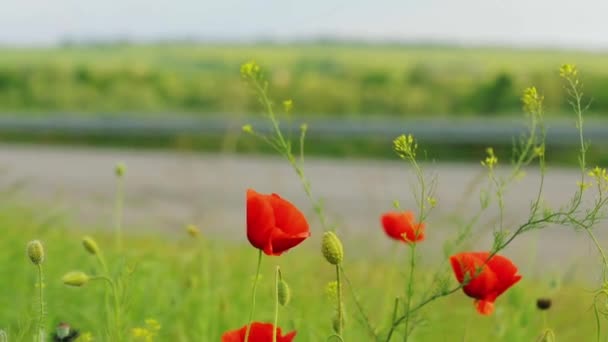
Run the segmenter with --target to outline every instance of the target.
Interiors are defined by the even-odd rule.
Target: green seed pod
[[[322,241],[322,252],[326,260],[331,264],[335,265],[339,265],[343,261],[344,255],[343,247],[341,242],[337,236],[334,232],[329,231],[324,233]]]
[[[336,311],[336,313],[332,319],[332,327],[334,331],[336,334],[340,334],[342,331],[345,324],[345,320],[343,312],[342,311],[342,315],[339,315]]]
[[[81,271],[73,271],[66,273],[62,278],[62,280],[64,284],[69,286],[80,287],[86,285],[90,279],[90,277],[85,273]]]
[[[42,243],[38,240],[34,240],[30,242],[29,242],[27,246],[27,254],[33,264],[36,265],[43,263],[45,255],[44,254],[44,249]]]
[[[89,253],[93,255],[97,255],[99,252],[99,248],[94,239],[89,236],[85,236],[82,241],[84,247]]]
[[[283,306],[287,306],[290,301],[291,297],[291,291],[289,286],[282,278],[278,283],[278,299],[279,303]]]
[[[118,163],[115,168],[115,173],[117,177],[121,177],[125,174],[126,170],[126,167],[124,163]]]

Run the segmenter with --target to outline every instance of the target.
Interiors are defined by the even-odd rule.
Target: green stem
[[[39,342],[43,342],[45,339],[44,324],[44,293],[43,286],[44,288],[43,279],[43,271],[42,266],[39,262],[37,265],[38,272],[39,288],[39,315],[38,330],[39,338],[36,340]]]
[[[345,272],[343,266],[340,266],[340,270],[346,284],[350,290],[353,300],[366,326],[371,337],[375,340],[379,339],[377,337],[376,331],[372,325],[370,320],[364,310],[362,305],[359,300],[358,296],[356,294],[352,284],[349,278]]]
[[[342,287],[340,267],[339,265],[336,265],[336,270],[337,292],[337,316],[338,320],[337,331],[337,335],[342,338],[343,332],[343,320],[344,322],[343,314],[342,291]]]
[[[91,276],[89,280],[104,280],[109,286],[112,292],[114,308],[114,329],[109,329],[112,333],[116,335],[118,340],[120,341],[122,337],[121,329],[120,300],[118,289],[116,282],[106,275],[97,275],[95,276]]]
[[[120,300],[117,286],[115,282],[112,282],[112,290],[114,299],[114,303],[115,325],[115,332],[117,336],[119,341],[122,340],[122,326],[120,308]]]
[[[119,252],[122,251],[123,242],[122,231],[123,212],[124,194],[124,189],[123,180],[122,176],[118,176],[116,187],[116,193],[114,213],[115,219],[115,241],[116,247]]]
[[[255,311],[256,299],[257,287],[260,273],[262,256],[262,250],[259,250],[258,257],[256,272],[254,283],[252,288],[252,292],[251,307],[248,320],[246,332],[244,341],[248,342],[251,328],[251,324],[253,319],[254,311]]]
[[[407,302],[405,310],[406,317],[404,335],[404,341],[407,342],[409,337],[409,330],[410,314],[411,302],[413,294],[413,288],[415,264],[416,258],[415,260],[416,243],[412,242],[410,250],[411,250],[410,257],[410,270],[407,288]]]
[[[273,329],[272,342],[276,342],[277,340],[278,321],[279,311],[279,288],[278,290],[279,282],[279,274],[280,270],[279,266],[276,267],[275,280],[275,303]]]
[[[607,279],[607,277],[608,259],[601,246],[599,242],[593,233],[590,229],[590,227],[584,227],[584,229],[587,233],[595,245],[596,248],[600,254],[602,258],[603,264],[603,279],[605,283]]]
[[[104,274],[109,275],[109,271],[107,265],[103,256],[101,253],[101,251],[100,251],[96,253],[96,257],[104,272]]]

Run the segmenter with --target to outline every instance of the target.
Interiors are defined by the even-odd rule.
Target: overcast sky
[[[55,44],[65,39],[98,39],[106,40],[123,39],[140,40],[177,39],[250,40],[261,37],[291,40],[304,38],[327,37],[373,40],[427,41],[528,46],[559,46],[563,47],[608,50],[608,0],[380,0],[376,1],[346,0],[216,0],[0,0],[0,44],[19,45],[41,45]]]

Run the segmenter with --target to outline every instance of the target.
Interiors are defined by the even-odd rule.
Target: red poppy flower
[[[268,255],[279,255],[297,245],[310,236],[309,227],[305,217],[296,207],[276,194],[266,195],[258,193],[251,189],[247,189],[247,236],[250,243],[255,247],[261,250]]]
[[[424,240],[424,230],[425,226],[424,223],[415,223],[414,214],[410,210],[405,212],[389,212],[382,215],[381,222],[384,230],[387,235],[393,239],[410,243]]]
[[[250,329],[249,340],[248,342],[272,342],[273,328],[273,324],[267,323],[253,322]],[[245,342],[245,339],[247,324],[240,329],[226,332],[222,336],[221,342]],[[277,327],[277,342],[291,342],[295,337],[297,331],[293,331],[283,336],[281,330],[281,328]]]
[[[455,275],[459,283],[464,283],[465,274],[468,274],[467,278],[471,279],[463,288],[464,293],[471,297],[476,299],[475,304],[478,312],[485,315],[489,315],[493,312],[495,299],[521,279],[516,266],[507,258],[499,255],[495,255],[486,263],[490,254],[489,252],[476,252],[472,253],[460,253],[449,258]],[[480,274],[476,271],[481,267]]]

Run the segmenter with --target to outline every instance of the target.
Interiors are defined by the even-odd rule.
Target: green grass
[[[246,243],[245,234],[224,239],[207,239],[204,226],[201,240],[191,238],[178,226],[174,235],[156,235],[151,232],[130,233],[126,241],[126,251],[119,255],[114,252],[112,235],[105,231],[79,225],[67,216],[50,214],[43,206],[25,205],[4,196],[0,216],[3,234],[0,240],[0,277],[2,284],[0,295],[0,327],[8,331],[11,341],[31,341],[35,321],[36,295],[36,270],[26,256],[25,247],[29,240],[41,239],[46,249],[46,259],[44,263],[47,322],[48,331],[52,331],[58,322],[65,321],[84,332],[91,332],[98,341],[106,341],[102,282],[92,282],[81,288],[68,288],[62,284],[60,278],[66,271],[81,270],[93,275],[99,271],[95,258],[87,253],[81,245],[81,237],[86,234],[94,236],[109,261],[111,272],[117,272],[121,264],[136,269],[128,284],[126,327],[144,326],[144,319],[155,318],[162,326],[157,341],[218,341],[222,332],[243,326],[248,316],[250,293],[257,251]],[[497,300],[497,311],[491,317],[482,317],[475,312],[472,301],[461,292],[435,302],[425,308],[418,317],[414,338],[420,341],[453,341],[462,340],[473,341],[533,341],[542,329],[542,316],[535,307],[536,297],[551,296],[555,305],[548,313],[548,323],[555,331],[559,340],[569,341],[574,339],[591,340],[595,333],[591,294],[582,288],[580,283],[566,282],[559,287],[551,287],[546,274],[526,275],[524,280]],[[320,231],[313,231],[313,238],[281,257],[264,257],[255,319],[271,322],[273,317],[272,284],[274,265],[279,265],[293,292],[293,300],[287,309],[282,309],[279,325],[287,330],[295,329],[299,332],[296,341],[323,341],[330,333],[333,307],[325,293],[325,285],[334,278],[333,269],[323,260],[318,247]],[[355,238],[346,243],[346,261],[344,267],[373,323],[386,332],[393,298],[402,294],[404,285],[405,251],[397,256],[368,247]],[[367,341],[365,327],[361,322],[351,296],[346,289],[347,322],[344,336],[347,341]],[[429,277],[439,265],[430,259],[421,261],[415,287],[416,293],[427,290]]]
[[[253,113],[259,110],[257,101],[242,83],[239,73],[240,64],[252,58],[263,64],[277,99],[294,98],[296,114],[311,116],[365,117],[378,115],[407,117],[418,116],[450,116],[507,115],[520,113],[520,96],[522,89],[535,84],[545,96],[547,112],[551,115],[559,115],[569,111],[556,70],[562,63],[574,63],[578,65],[589,96],[594,99],[592,110],[596,115],[604,115],[608,110],[608,71],[604,68],[606,57],[604,53],[568,51],[380,45],[330,44],[252,45],[175,44],[150,45],[109,45],[27,49],[0,48],[0,113],[16,112],[29,115],[50,115],[57,112],[143,116],[170,113],[177,115],[203,115],[243,113]]]

